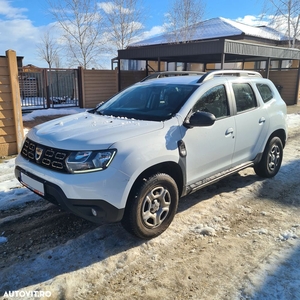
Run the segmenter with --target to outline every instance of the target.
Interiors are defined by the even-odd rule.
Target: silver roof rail
[[[216,76],[228,76],[247,77],[257,77],[262,78],[262,75],[258,72],[254,71],[240,70],[218,70],[214,71],[208,72],[206,74],[199,79],[198,83],[199,83],[210,80]]]
[[[203,75],[207,73],[204,72],[192,71],[164,71],[160,72],[156,72],[148,76],[141,80],[141,82],[151,79],[162,78],[166,77],[181,76],[199,75]]]

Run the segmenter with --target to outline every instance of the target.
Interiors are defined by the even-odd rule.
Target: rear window
[[[266,84],[257,84],[257,87],[260,94],[262,98],[262,99],[265,103],[271,100],[272,98],[273,100],[273,93],[269,86]]]

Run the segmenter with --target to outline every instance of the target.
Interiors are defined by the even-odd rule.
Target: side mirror
[[[198,111],[196,112],[195,112],[189,117],[185,123],[186,126],[189,127],[199,127],[212,126],[215,122],[216,119],[214,115],[211,113],[203,111]]]

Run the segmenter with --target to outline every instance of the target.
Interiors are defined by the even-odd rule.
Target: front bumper
[[[125,208],[119,209],[112,205],[106,201],[101,199],[72,199],[68,198],[60,187],[53,183],[39,177],[25,170],[18,166],[16,166],[15,171],[15,175],[18,180],[22,183],[21,177],[21,173],[42,184],[44,189],[44,195],[42,195],[43,198],[59,206],[66,211],[70,212],[85,219],[95,223],[110,222],[117,222],[121,220],[123,216]],[[97,214],[96,216],[93,215],[92,208]],[[35,189],[32,191],[36,193]]]

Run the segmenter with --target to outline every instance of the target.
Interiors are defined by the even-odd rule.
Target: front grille
[[[47,168],[60,172],[68,173],[66,166],[65,160],[70,154],[71,152],[55,148],[45,146],[32,141],[28,138],[26,138],[23,147],[21,151],[21,155],[32,162]]]

